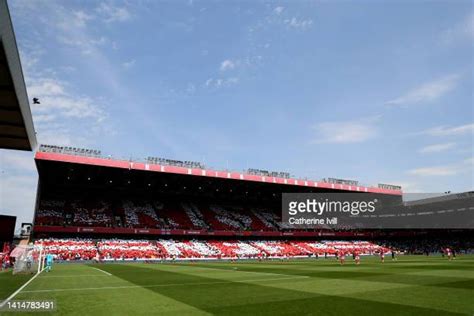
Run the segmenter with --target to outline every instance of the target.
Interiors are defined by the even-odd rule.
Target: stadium
[[[17,263],[12,275],[4,280],[3,293],[9,294],[28,279],[33,281],[15,295],[15,301],[31,300],[53,302],[60,314],[110,312],[120,314],[138,313],[211,314],[270,313],[274,314],[330,312],[365,313],[378,309],[390,314],[418,313],[425,314],[468,313],[471,308],[473,235],[470,229],[371,229],[291,229],[282,223],[280,210],[281,192],[352,192],[372,192],[399,212],[426,213],[426,209],[445,217],[447,208],[468,212],[474,196],[471,192],[412,202],[408,205],[402,204],[400,188],[365,187],[353,182],[349,184],[279,177],[263,170],[250,170],[246,173],[209,170],[201,163],[149,158],[142,162],[117,160],[102,156],[98,150],[41,145],[35,155],[39,176],[37,203],[31,240],[35,243],[15,258],[20,262],[30,255],[31,267]],[[53,254],[55,263],[52,272],[43,272],[45,253]],[[438,299],[442,295],[447,300],[457,300],[455,307]]]
[[[178,315],[284,315],[288,314],[321,315],[367,315],[378,313],[385,315],[470,315],[474,314],[474,191],[422,196],[406,201],[407,194],[401,186],[384,183],[367,185],[355,180],[332,178],[315,179],[293,176],[290,172],[248,168],[241,170],[210,168],[202,161],[181,160],[150,156],[139,159],[120,159],[96,149],[60,145],[38,144],[12,25],[6,1],[0,0],[1,37],[0,68],[0,148],[32,152],[38,181],[31,225],[24,222],[26,230],[15,236],[16,216],[0,215],[0,315],[46,312],[59,315],[146,315],[155,314]],[[335,196],[343,200],[374,200],[377,212],[373,214],[332,215],[321,226],[293,226],[286,216],[287,198],[294,198],[295,203],[309,196],[322,201]],[[301,210],[309,218],[312,213]]]

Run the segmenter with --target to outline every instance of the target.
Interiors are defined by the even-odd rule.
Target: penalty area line
[[[108,277],[109,275],[88,274],[87,274],[82,274],[78,275],[43,275],[39,278],[41,279],[48,278],[71,278],[90,277]]]
[[[101,269],[93,267],[89,267],[91,268],[99,271],[109,276],[112,276],[112,274]]]
[[[123,286],[92,287],[86,288],[75,288],[53,289],[37,290],[23,291],[23,293],[40,293],[55,292],[78,291],[106,290],[125,289],[147,288],[164,287],[178,286],[201,285],[212,285],[217,284],[238,283],[257,282],[274,281],[293,279],[304,279],[311,278],[308,276],[299,276],[295,277],[273,278],[258,279],[238,280],[228,281],[206,282],[184,283],[162,284],[147,285]]]

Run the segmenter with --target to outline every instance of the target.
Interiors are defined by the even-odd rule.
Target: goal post
[[[40,272],[42,268],[43,254],[42,248],[37,246],[31,245],[20,245],[15,248],[16,255],[13,270],[13,274],[34,274]]]
[[[38,260],[38,266],[37,273],[39,273],[43,270],[44,266],[44,258],[43,249],[40,245],[39,249]]]

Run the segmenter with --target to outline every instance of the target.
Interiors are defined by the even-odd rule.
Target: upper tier
[[[170,174],[186,175],[192,177],[200,177],[226,179],[264,183],[286,185],[300,187],[310,187],[331,190],[335,192],[342,191],[365,192],[401,196],[403,191],[368,186],[357,186],[342,184],[329,183],[321,181],[317,181],[301,179],[273,177],[255,175],[232,171],[224,171],[173,166],[131,161],[111,159],[99,157],[92,157],[69,154],[37,151],[35,155],[36,161],[48,161],[105,167],[108,168],[116,168]]]

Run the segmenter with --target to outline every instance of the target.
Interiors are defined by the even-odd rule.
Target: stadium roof
[[[263,183],[285,185],[296,187],[301,187],[323,189],[347,192],[350,191],[375,193],[399,196],[402,194],[402,190],[395,190],[376,187],[354,186],[343,184],[328,183],[323,181],[316,181],[303,179],[285,178],[254,175],[236,171],[224,171],[195,168],[191,168],[132,161],[111,159],[110,158],[69,154],[50,152],[37,151],[35,156],[36,162],[47,161],[76,164],[129,170],[142,171],[152,173],[172,174],[193,177],[202,177],[211,179],[215,179],[240,181],[250,183]]]
[[[427,204],[440,203],[448,201],[458,200],[462,199],[473,198],[474,196],[474,191],[469,191],[467,192],[457,193],[451,194],[447,194],[440,196],[419,199],[405,202],[405,206],[423,205]]]
[[[36,139],[34,127],[26,89],[21,65],[15,37],[6,0],[0,0],[0,148],[23,150],[32,151],[36,146]]]

